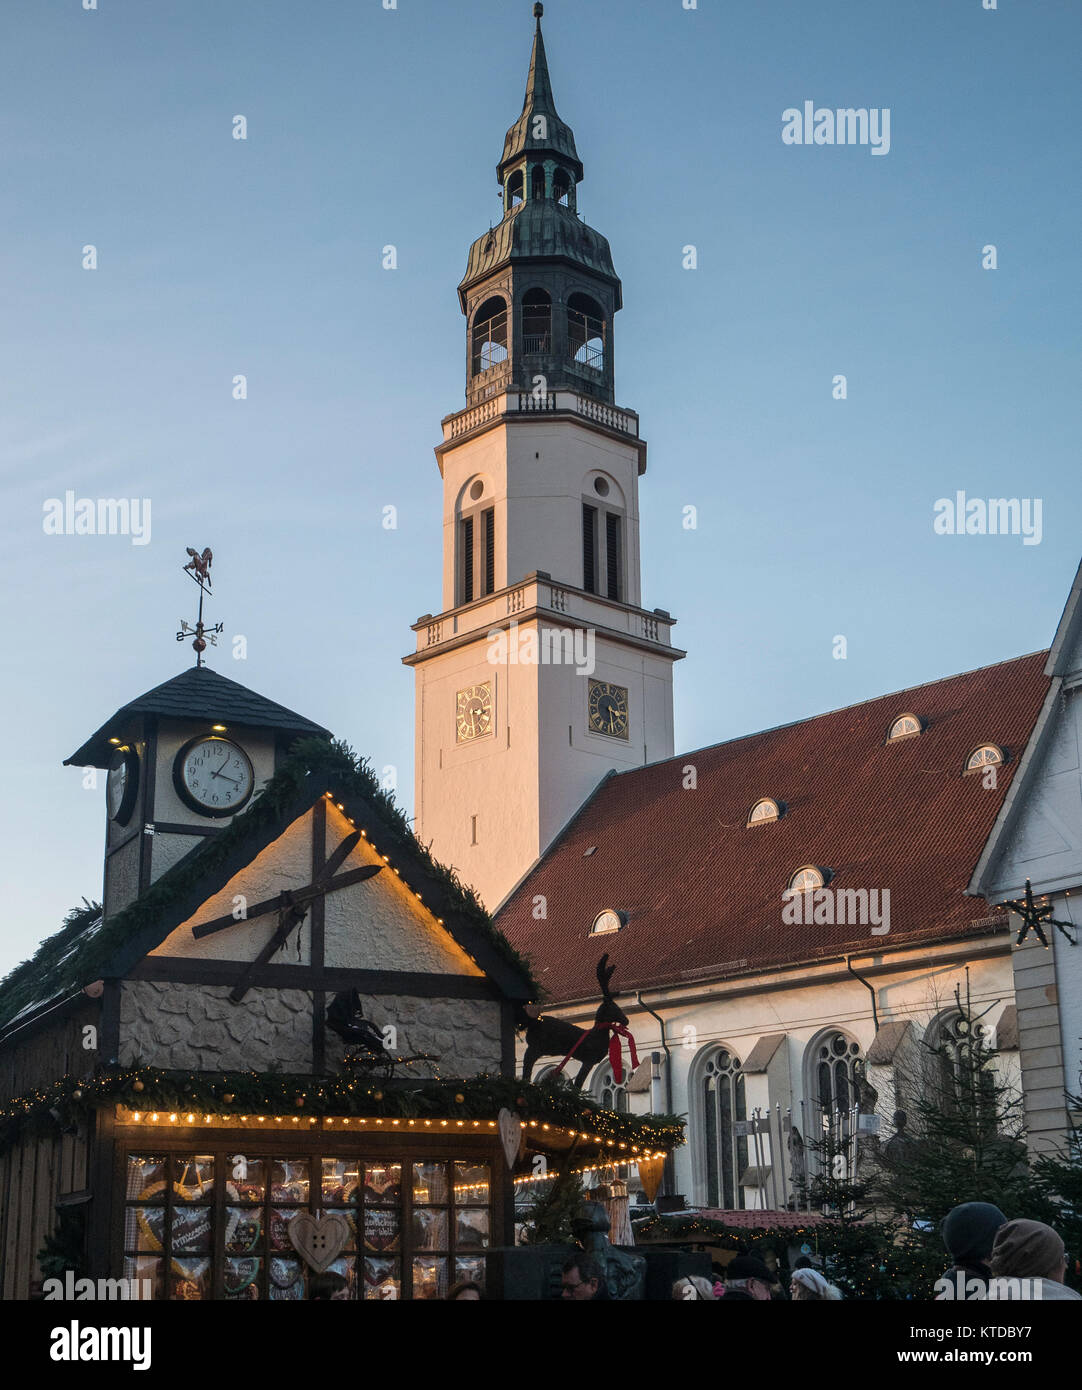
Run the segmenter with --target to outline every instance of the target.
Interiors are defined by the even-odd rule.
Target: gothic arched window
[[[551,299],[548,293],[541,288],[530,289],[523,297],[522,311],[523,350],[525,354],[539,354],[548,353],[551,349]]]
[[[855,1082],[855,1066],[861,1059],[860,1045],[842,1032],[832,1032],[820,1041],[816,1052],[814,1095],[823,1120],[837,1122],[847,1128],[849,1112],[859,1104]]]
[[[626,1067],[622,1071],[622,1080],[619,1084],[615,1082],[611,1066],[607,1063],[597,1074],[593,1089],[599,1103],[606,1108],[621,1113],[627,1113],[629,1108],[627,1092],[627,1085],[631,1077]]]
[[[732,1210],[744,1207],[744,1193],[739,1181],[748,1164],[748,1142],[746,1137],[735,1133],[735,1123],[747,1119],[744,1077],[739,1060],[725,1049],[719,1049],[708,1058],[702,1073],[701,1089],[703,1122],[704,1168],[707,1206]]]
[[[574,293],[569,297],[567,314],[568,328],[568,351],[573,361],[599,372],[604,371],[606,328],[604,312],[596,301],[583,293]]]
[[[476,312],[472,337],[471,372],[475,376],[506,361],[508,356],[507,319],[507,304],[501,297],[494,296],[484,302]]]
[[[996,1077],[989,1064],[987,1028],[980,1021],[970,1020],[956,1009],[934,1020],[927,1031],[925,1041],[929,1051],[926,1078],[926,1093],[930,1102],[946,1114],[965,1116],[974,1120],[983,1112],[987,1130],[994,1132],[996,1125]]]

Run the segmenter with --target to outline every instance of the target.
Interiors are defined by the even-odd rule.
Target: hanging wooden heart
[[[289,1237],[292,1244],[311,1269],[318,1273],[323,1273],[334,1263],[350,1238],[349,1226],[341,1215],[325,1212],[320,1220],[306,1212],[299,1212],[289,1224]]]
[[[522,1132],[520,1120],[507,1109],[503,1108],[497,1113],[498,1129],[506,1160],[509,1168],[513,1168],[518,1157],[522,1140]]]

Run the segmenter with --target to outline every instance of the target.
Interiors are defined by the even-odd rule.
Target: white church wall
[[[866,1058],[875,1036],[868,990],[854,978],[815,981],[817,975],[837,974],[837,961],[805,971],[787,988],[763,988],[784,984],[784,979],[765,975],[723,986],[699,985],[696,993],[673,991],[661,1001],[652,990],[646,1002],[664,1017],[672,1067],[672,1109],[688,1116],[688,1143],[674,1155],[676,1187],[692,1206],[706,1201],[701,1084],[705,1059],[720,1046],[745,1063],[762,1036],[783,1033],[784,1041],[773,1054],[766,1072],[745,1078],[748,1114],[758,1107],[791,1112],[804,1131],[814,1095],[812,1051],[820,1038],[839,1031],[859,1044],[861,1058]],[[890,973],[871,975],[880,1025],[909,1019],[914,1037],[900,1065],[915,1070],[924,1054],[918,1043],[936,1018],[953,1009],[956,987],[966,999],[967,963],[945,958],[958,954],[956,944],[907,952]],[[970,1005],[992,1030],[1014,997],[1011,961],[1001,942],[976,942],[967,962]],[[631,999],[621,998],[641,1057],[662,1050],[658,1024]],[[875,1108],[881,1119],[881,1139],[890,1138],[894,1101],[893,1087],[880,1085],[892,1069],[878,1066],[868,1078],[880,1093]],[[1005,1078],[1017,1074],[1017,1054],[1007,1054],[1002,1063]],[[853,967],[863,974],[883,960],[856,958]],[[584,1010],[553,1010],[581,1023]],[[651,1093],[659,1106],[665,1093],[663,1079]],[[750,1191],[745,1197],[757,1204],[758,1196]]]

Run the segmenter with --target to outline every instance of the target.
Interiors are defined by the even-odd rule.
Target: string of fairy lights
[[[502,1077],[486,1076],[451,1082],[433,1080],[384,1089],[353,1076],[318,1078],[282,1074],[166,1072],[149,1067],[108,1071],[89,1078],[66,1077],[46,1088],[30,1091],[0,1107],[0,1150],[12,1144],[24,1127],[35,1122],[58,1125],[82,1118],[92,1108],[115,1103],[121,1123],[152,1128],[186,1127],[311,1130],[378,1133],[415,1132],[493,1134],[499,1130],[499,1111],[508,1110],[529,1138],[593,1145],[609,1158],[627,1162],[666,1154],[685,1140],[682,1120],[666,1116],[634,1116],[607,1110],[578,1095]]]

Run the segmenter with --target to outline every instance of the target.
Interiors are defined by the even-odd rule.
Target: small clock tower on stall
[[[584,175],[572,132],[555,111],[538,5],[523,111],[508,132],[497,169],[503,218],[471,246],[458,298],[466,320],[466,406],[442,420],[443,439],[436,449],[444,496],[442,612],[424,615],[415,625],[417,649],[403,660],[415,669],[415,829],[437,859],[453,867],[493,911],[610,769],[627,769],[673,755],[672,666],[684,653],[671,645],[669,612],[640,606],[638,480],[647,465],[636,412],[615,405],[613,323],[623,299],[606,238],[581,221],[576,190]]]

